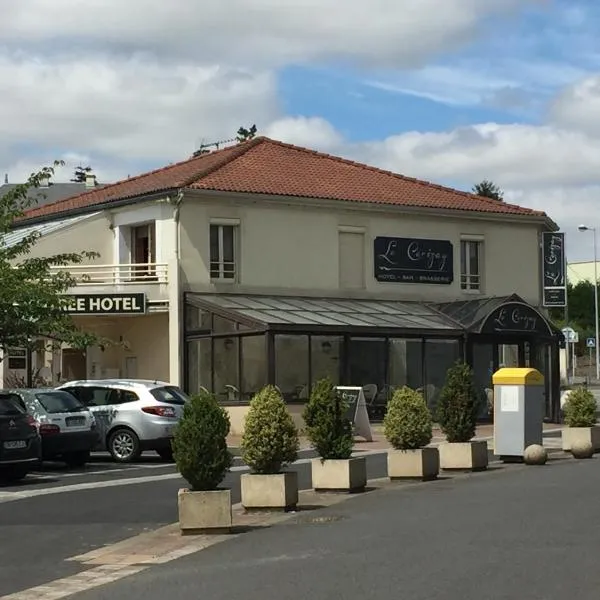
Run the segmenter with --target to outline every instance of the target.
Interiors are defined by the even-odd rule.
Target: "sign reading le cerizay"
[[[108,314],[112,315],[121,314],[144,314],[146,311],[146,296],[142,293],[135,293],[131,294],[103,294],[73,295],[69,296],[69,303],[66,310],[71,314],[78,314],[97,315]]]

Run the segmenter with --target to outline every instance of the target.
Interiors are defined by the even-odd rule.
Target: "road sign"
[[[570,327],[566,327],[562,329],[562,332],[565,337],[565,341],[568,343],[578,343],[579,341],[579,336],[577,331]]]
[[[586,345],[589,348],[595,348],[596,346],[595,338],[587,338]]]

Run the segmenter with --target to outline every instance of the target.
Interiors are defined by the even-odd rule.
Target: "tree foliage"
[[[475,434],[477,419],[481,405],[481,398],[474,383],[473,372],[469,365],[460,361],[447,371],[445,383],[441,391],[437,408],[439,425],[450,443],[462,443],[470,441]]]
[[[249,466],[254,473],[269,474],[281,473],[282,468],[295,461],[299,447],[298,431],[281,395],[274,386],[267,386],[257,393],[251,400],[249,411],[245,420],[244,432],[241,445],[243,462]]]
[[[303,413],[307,435],[319,455],[323,460],[334,459],[347,459],[351,457],[354,439],[352,421],[346,417],[347,404],[336,389],[331,380],[326,378],[316,382],[311,391],[310,398]]]
[[[26,183],[17,185],[0,198],[0,279],[2,283],[0,290],[0,347],[4,350],[16,347],[32,347],[40,337],[60,342],[65,342],[80,349],[99,342],[97,337],[79,330],[66,310],[68,300],[65,293],[77,283],[68,270],[68,266],[82,263],[85,259],[98,256],[95,252],[87,251],[79,253],[62,253],[44,257],[32,257],[31,252],[40,236],[39,231],[31,231],[15,239],[7,238],[14,225],[35,202],[30,191],[40,187],[41,182],[53,176],[55,168],[63,163],[57,162],[51,167],[45,167],[30,176]],[[66,267],[55,272],[54,267]]]
[[[476,195],[489,198],[500,201],[503,201],[503,192],[501,188],[490,180],[485,179],[473,186],[472,191]]]
[[[247,141],[252,139],[256,136],[257,132],[257,127],[254,123],[249,129],[243,128],[245,127],[240,127],[238,130],[236,139],[239,143]]]
[[[93,170],[90,166],[84,167],[80,165],[75,168],[73,178],[69,181],[76,183],[86,183],[86,177],[90,174],[92,174]]]
[[[430,443],[432,438],[432,417],[422,394],[408,387],[402,387],[394,392],[393,396],[388,405],[386,414],[384,418],[384,432],[387,440],[396,450],[410,450],[422,448]]]
[[[183,415],[177,426],[172,444],[174,458],[180,474],[190,484],[192,491],[206,491],[215,490],[223,480],[232,463],[232,457],[227,446],[227,439],[230,429],[230,423],[229,416],[225,409],[219,405],[215,397],[207,392],[201,392],[191,398],[184,406]]]
[[[595,398],[591,391],[581,386],[570,391],[563,408],[565,424],[569,427],[593,427],[596,423],[596,416],[597,406]]]

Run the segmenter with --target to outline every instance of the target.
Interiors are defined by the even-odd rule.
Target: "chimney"
[[[8,184],[8,174],[5,174],[4,183],[7,184]]]
[[[88,173],[86,175],[85,181],[85,185],[86,189],[88,189],[96,187],[96,177],[94,174]]]
[[[50,183],[49,179],[51,179],[48,177],[44,177],[39,179],[39,187],[42,188],[48,188]]]

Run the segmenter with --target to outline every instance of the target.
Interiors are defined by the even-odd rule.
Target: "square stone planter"
[[[231,493],[229,489],[206,491],[193,491],[186,489],[180,489],[178,493],[178,500],[179,522],[182,535],[188,535],[212,533],[229,533],[232,526],[232,514]]]
[[[439,446],[440,466],[442,470],[465,470],[478,471],[485,470],[488,465],[488,452],[487,441],[471,441],[464,443],[444,443]]]
[[[387,455],[388,471],[388,477],[393,480],[408,479],[417,479],[425,481],[436,479],[439,473],[440,462],[438,449],[434,447],[426,447],[426,448],[411,450],[389,450]]]
[[[349,459],[329,459],[323,461],[319,458],[312,460],[312,485],[315,491],[360,492],[364,491],[367,482],[366,457],[354,457]]]
[[[281,510],[286,511],[295,510],[298,502],[298,475],[295,470],[278,474],[242,474],[241,479],[241,499],[243,507],[247,510]]]
[[[594,426],[592,427],[565,427],[562,431],[562,447],[563,451],[570,451],[572,444],[575,440],[579,441],[590,442],[595,452],[600,450],[600,426]]]

